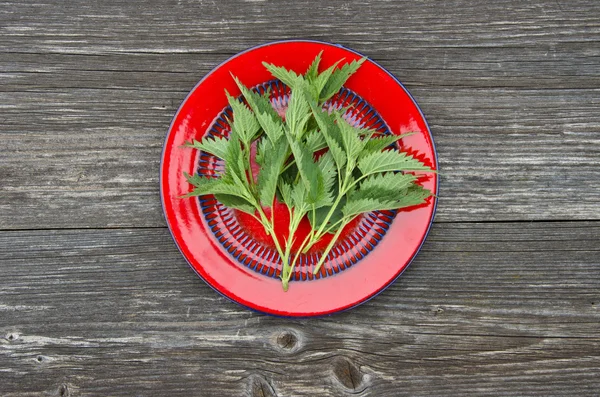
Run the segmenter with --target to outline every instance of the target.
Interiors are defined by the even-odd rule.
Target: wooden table
[[[0,5],[0,396],[281,396],[600,395],[600,2],[596,1],[348,1],[97,1],[12,1]],[[369,56],[402,80],[425,112],[437,145],[442,173],[438,213],[429,238],[408,272],[383,294],[353,310],[326,318],[294,320],[256,314],[221,297],[194,274],[175,246],[163,218],[158,192],[158,170],[163,140],[172,117],[190,89],[217,64],[253,45],[288,38],[308,38],[343,44]]]

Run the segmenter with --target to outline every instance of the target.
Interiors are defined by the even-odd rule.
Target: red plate
[[[405,270],[420,248],[429,230],[435,213],[436,199],[431,196],[425,205],[394,212],[371,213],[350,225],[332,252],[321,273],[313,278],[312,271],[320,246],[304,257],[296,269],[288,291],[284,293],[278,274],[281,264],[273,253],[268,238],[250,220],[210,198],[179,198],[192,189],[182,174],[198,172],[219,166],[208,155],[182,146],[186,140],[200,139],[206,134],[227,134],[227,126],[223,122],[228,106],[224,90],[234,95],[241,94],[230,74],[237,76],[247,86],[263,89],[269,85],[274,89],[274,104],[285,107],[286,88],[275,81],[262,65],[264,61],[303,73],[318,53],[322,51],[321,71],[343,57],[347,61],[362,58],[360,54],[340,46],[315,41],[283,41],[252,48],[229,59],[203,78],[182,103],[169,129],[164,146],[160,173],[161,197],[168,226],[179,249],[197,274],[216,290],[233,301],[265,313],[287,316],[312,316],[328,314],[347,309],[364,302],[386,288]],[[333,100],[331,107],[352,102],[359,111],[345,116],[357,124],[367,124],[386,133],[400,134],[410,132],[418,132],[402,140],[400,149],[412,153],[434,169],[438,167],[435,147],[425,119],[414,100],[397,79],[379,65],[369,60],[348,81],[344,88]],[[435,173],[420,179],[422,185],[437,194],[438,178]]]

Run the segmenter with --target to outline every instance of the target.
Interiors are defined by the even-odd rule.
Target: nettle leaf
[[[260,129],[260,126],[253,112],[243,103],[238,100],[238,99],[231,96],[226,92],[226,94],[234,115],[231,129],[237,133],[244,144],[249,144]]]
[[[317,162],[319,168],[323,174],[324,180],[324,186],[326,190],[330,190],[335,182],[336,177],[337,173],[335,165],[335,161],[331,152],[327,152],[320,157]]]
[[[218,194],[225,194],[247,199],[248,197],[248,191],[242,186],[228,183],[219,178],[210,178],[197,175],[190,176],[189,174],[185,174],[188,182],[194,186],[194,189],[189,193],[184,196],[185,197],[199,196],[203,195]]]
[[[344,215],[342,209],[346,202],[347,198],[343,197],[340,202],[338,206],[334,209],[330,206],[321,207],[316,209],[314,218],[309,216],[309,220],[313,229],[317,230],[321,228],[326,219],[328,214],[333,210],[333,211],[325,227],[326,229],[330,229],[330,232],[334,232],[344,225],[340,222],[335,228],[334,225],[343,219]]]
[[[285,120],[290,132],[295,139],[300,140],[302,137],[304,128],[310,117],[310,106],[303,92],[299,90],[296,90],[291,92],[286,113]]]
[[[224,205],[229,208],[236,209],[245,212],[249,214],[254,214],[256,211],[255,207],[247,200],[243,198],[237,196],[225,194],[215,194],[215,198]]]
[[[264,132],[272,143],[275,143],[279,138],[283,136],[284,132],[284,128],[283,123],[281,119],[278,115],[274,117],[266,113],[256,113],[257,119]]]
[[[320,131],[316,130],[312,130],[306,134],[306,145],[310,151],[314,153],[327,147],[327,143],[324,136]]]
[[[237,77],[233,76],[234,79],[243,96],[250,107],[251,110],[256,114],[265,113],[273,117],[278,117],[278,115],[271,103],[269,97],[269,92],[267,91],[262,95],[257,92],[246,87],[241,82]]]
[[[377,152],[369,154],[360,159],[358,163],[358,167],[364,175],[368,175],[376,173],[392,171],[432,171],[429,167],[425,165],[419,160],[405,153],[394,150],[388,150],[390,151]]]
[[[387,201],[395,201],[406,194],[407,189],[406,188],[399,191],[397,190],[392,190],[379,187],[371,187],[365,188],[358,189],[347,196],[352,200],[367,199],[377,199]]]
[[[324,198],[325,191],[324,190],[323,174],[318,165],[313,160],[313,153],[305,146],[295,141],[291,140],[289,143],[297,165],[300,176],[300,178],[306,189],[306,197],[309,204],[313,204]]]
[[[369,198],[356,198],[358,199],[349,198],[347,202],[342,209],[343,214],[345,218],[351,218],[357,215],[362,213],[383,210],[390,210],[398,208],[398,201],[381,199]]]
[[[375,129],[367,127],[355,127],[357,126],[353,127],[356,128],[359,136],[367,141],[370,140],[373,135],[376,135],[380,133]]]
[[[343,169],[345,167],[347,159],[347,156],[343,149],[334,141],[329,141],[329,152],[332,153],[332,156],[339,170]]]
[[[283,201],[287,206],[291,208],[293,205],[292,190],[292,186],[288,183],[280,179],[278,183],[278,187],[280,194],[281,192],[281,197]]]
[[[321,73],[319,75],[312,83],[318,96],[316,99],[318,100],[322,98],[321,93],[339,64],[343,59],[336,62],[331,66],[325,70]],[[322,104],[325,100],[330,98],[326,98],[321,101]]]
[[[337,166],[340,170],[345,166],[347,158],[346,152],[342,149],[343,142],[342,144],[341,134],[338,127],[335,122],[333,116],[319,109],[312,103],[311,104],[312,112],[324,138]]]
[[[406,195],[409,188],[415,183],[416,179],[415,175],[399,173],[388,172],[390,173],[371,175],[364,180],[356,191],[349,193],[349,196],[353,199],[369,198],[391,200],[395,201]]]
[[[318,69],[321,59],[323,52],[322,50],[315,58],[307,70],[304,76],[306,80],[310,81],[314,81],[317,78],[318,74]]]
[[[236,132],[232,131],[229,137],[230,143],[229,141],[225,159],[225,174],[223,178],[241,186],[245,186],[248,184],[246,172],[246,168],[240,140]]]
[[[345,151],[347,155],[348,168],[352,169],[355,167],[357,158],[360,152],[362,151],[364,144],[359,135],[358,130],[352,126],[342,117],[338,114],[336,114],[336,118]]]
[[[291,193],[291,201],[293,204],[294,210],[297,211],[297,215],[301,214],[305,214],[309,209],[308,198],[308,192],[305,185],[302,183],[298,183],[293,186]]]
[[[375,211],[386,210],[390,210],[408,207],[425,203],[427,198],[432,195],[431,191],[417,184],[413,183],[411,185],[396,192],[389,190],[373,187],[369,189],[361,189],[351,196],[348,200],[342,211],[345,217],[352,217],[361,213]]]
[[[414,134],[413,132],[399,135],[386,135],[374,137],[366,141],[366,143],[361,154],[362,157],[375,152],[379,152],[401,139]]]
[[[206,137],[201,141],[194,140],[191,142],[186,142],[185,146],[195,148],[199,150],[203,151],[222,159],[226,158],[227,149],[229,142],[228,138],[220,137]]]
[[[191,175],[188,173],[184,171],[183,173],[188,183],[189,183],[193,185],[200,184],[202,183],[204,179],[218,179],[206,176],[200,176],[199,174],[195,174]]]
[[[416,179],[415,175],[399,173],[389,172],[388,173],[371,175],[363,180],[360,184],[360,190],[377,189],[388,190],[394,192],[398,192],[409,187]]]
[[[433,195],[431,191],[417,184],[414,184],[408,188],[405,195],[401,197],[397,200],[398,208],[408,207],[422,204],[426,202],[427,198]]]
[[[340,69],[336,69],[328,80],[320,94],[320,100],[324,102],[325,101],[330,98],[340,90],[349,77],[357,71],[367,58],[362,58],[362,59],[343,65]]]
[[[335,141],[341,148],[344,145],[341,134],[340,129],[336,122],[336,117],[340,114],[337,112],[332,112],[331,114],[325,110],[323,110],[319,107],[313,102],[310,102],[311,110],[315,120],[322,133],[325,137],[329,146],[331,141]]]
[[[295,73],[294,71],[285,69],[284,67],[280,67],[264,62],[263,64],[271,74],[289,87],[293,90],[297,87],[298,84],[304,80],[303,77]]]
[[[255,160],[258,166],[262,167],[265,163],[267,159],[267,156],[272,147],[272,143],[267,139],[259,139],[256,144],[256,155]]]
[[[266,146],[269,156],[263,165],[258,176],[258,191],[260,196],[260,200],[263,205],[268,206],[272,205],[275,195],[277,187],[277,183],[283,166],[287,158],[288,147],[289,147],[286,139],[282,137],[274,146],[269,142]]]
[[[336,186],[337,176],[337,172],[334,159],[331,153],[327,152],[318,159],[317,164],[323,176],[323,187],[324,193],[321,199],[318,200],[315,204],[315,208],[319,208],[332,205],[334,201],[334,186]]]

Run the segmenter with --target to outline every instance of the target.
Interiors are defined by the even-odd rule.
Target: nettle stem
[[[324,235],[329,233],[337,227],[337,230],[326,248],[323,252],[313,272],[316,275],[320,270],[328,255],[335,245],[343,230],[354,217],[347,218],[343,218],[327,228],[326,227],[329,221],[335,212],[342,199],[348,191],[360,181],[366,177],[366,174],[351,183],[348,183],[351,172],[347,167],[346,172],[346,177],[342,182],[340,177],[340,187],[338,195],[331,208],[318,230],[312,229],[308,236],[309,237],[309,241],[301,247],[294,260],[295,262],[300,253],[305,253],[317,243]]]
[[[330,252],[333,248],[338,239],[341,234],[342,231],[347,223],[346,223],[339,227],[339,228],[334,235],[332,239],[326,248],[322,255],[313,272],[315,275],[319,272],[327,257]]]
[[[295,234],[303,217],[304,217],[305,213],[301,211],[290,211],[290,219],[288,237],[286,240],[286,245],[284,254],[282,256],[282,270],[281,277],[284,291],[287,291],[292,274],[293,269],[302,249],[306,243],[307,239],[304,240],[292,261],[291,258],[291,252],[295,239]]]

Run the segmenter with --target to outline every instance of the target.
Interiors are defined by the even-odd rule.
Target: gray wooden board
[[[2,3],[0,73],[1,141],[0,164],[0,229],[120,227],[146,227],[165,226],[157,198],[159,162],[163,140],[174,113],[191,88],[216,65],[245,48],[272,40],[303,37],[344,44],[368,55],[403,81],[421,106],[436,140],[442,174],[438,221],[464,221],[600,219],[600,10],[597,2],[474,3],[448,2],[441,4],[386,1],[359,3],[332,1],[315,7],[304,0],[284,3],[216,1],[192,2],[145,2],[143,7],[125,2],[79,3],[34,3],[17,1]]]
[[[363,396],[432,395],[594,395],[600,387],[600,281],[598,277],[600,222],[437,223],[417,259],[394,285],[367,303],[348,312],[317,319],[284,319],[257,314],[225,299],[201,281],[186,264],[165,228],[97,230],[17,231],[0,233],[0,319],[0,392],[4,396],[60,395],[61,387],[73,396],[190,396],[278,396],[359,395]]]
[[[0,396],[264,396],[599,395],[600,380],[600,2],[591,0],[487,1],[262,1],[176,0],[163,2],[21,0],[0,2]],[[368,56],[402,80],[422,108],[436,141],[442,173],[438,214],[432,232],[415,262],[393,286],[369,302],[346,313],[318,319],[289,320],[253,313],[218,295],[190,270],[169,236],[160,207],[158,177],[162,144],[173,114],[192,87],[215,66],[240,51],[265,42],[292,38],[317,39],[344,45]]]

